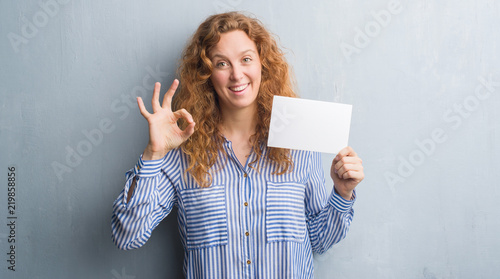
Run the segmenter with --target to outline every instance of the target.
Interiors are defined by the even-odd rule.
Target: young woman
[[[294,97],[288,65],[274,39],[258,20],[234,12],[211,16],[201,24],[184,51],[180,71],[181,88],[170,105],[180,82],[175,79],[160,104],[160,83],[155,85],[152,101],[152,113],[147,111],[141,98],[137,98],[140,111],[149,124],[149,142],[135,167],[127,172],[125,187],[115,202],[112,221],[113,240],[118,247],[126,250],[141,247],[149,238],[153,229],[177,206],[180,234],[185,249],[184,272],[187,278],[313,278],[313,252],[322,253],[346,236],[353,216],[354,189],[364,176],[361,160],[350,147],[343,148],[332,162],[331,175],[335,187],[330,196],[326,194],[320,155],[314,152],[290,150],[266,147],[273,95]]]

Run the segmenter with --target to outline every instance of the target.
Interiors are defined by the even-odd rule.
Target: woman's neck
[[[220,131],[227,140],[231,141],[232,145],[232,149],[237,159],[243,167],[245,165],[252,148],[252,144],[250,140],[251,136],[255,134],[256,126],[257,124],[256,109],[240,109],[229,113],[225,111],[222,116],[223,120],[220,126]]]
[[[256,124],[257,126],[256,109],[254,108],[247,108],[233,111],[223,111],[222,114],[223,121],[220,125],[220,130],[225,137],[232,141],[234,139],[239,140],[243,140],[245,139],[249,141],[250,137],[255,134]]]

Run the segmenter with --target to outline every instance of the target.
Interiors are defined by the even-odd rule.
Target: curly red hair
[[[210,50],[219,42],[221,34],[235,30],[243,30],[256,45],[262,65],[260,89],[256,100],[258,105],[256,133],[250,139],[257,158],[249,164],[255,168],[255,163],[260,161],[263,154],[263,146],[267,141],[269,130],[273,95],[292,97],[297,97],[293,89],[291,73],[283,53],[270,33],[265,29],[260,21],[256,19],[237,12],[230,12],[209,16],[199,27],[189,42],[183,53],[179,69],[180,81],[180,88],[173,101],[174,110],[184,108],[191,113],[196,124],[194,134],[185,142],[181,146],[182,150],[189,158],[189,165],[187,170],[202,187],[210,186],[212,179],[208,171],[215,163],[219,152],[223,150],[222,145],[224,138],[219,132],[219,125],[222,119],[216,92],[210,80],[213,67],[209,54]],[[290,157],[290,150],[270,147],[267,153],[267,159],[278,166],[276,173],[283,174],[292,168],[293,163]],[[186,123],[181,120],[181,127],[185,127]]]

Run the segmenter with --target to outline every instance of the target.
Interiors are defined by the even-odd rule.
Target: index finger
[[[357,156],[356,152],[349,146],[346,147],[340,150],[334,159],[334,161],[338,161],[342,158],[346,156]]]
[[[170,109],[171,107],[171,102],[177,88],[178,88],[179,83],[180,82],[176,79],[175,78],[170,87],[165,94],[164,98],[163,99],[162,107],[165,108],[168,106]]]

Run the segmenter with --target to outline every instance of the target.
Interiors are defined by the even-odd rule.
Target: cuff
[[[153,177],[157,175],[161,170],[161,168],[165,159],[165,157],[160,159],[154,160],[143,160],[142,157],[142,153],[138,161],[133,170],[134,176],[136,176],[139,178]]]
[[[346,200],[335,191],[335,188],[332,188],[332,193],[328,202],[333,207],[337,210],[337,211],[346,213],[347,212],[351,209],[356,199],[356,192],[354,189],[351,200]]]
[[[143,187],[138,187],[138,183],[141,178],[149,178],[154,177],[160,172],[165,158],[160,159],[156,160],[142,160],[142,154],[139,159],[134,168],[128,171],[126,175],[128,180],[124,188],[123,203],[126,207],[130,207],[133,204],[138,202],[134,197],[138,195],[140,196],[147,197],[144,193],[136,193],[142,191],[149,191]],[[132,195],[131,199],[127,202],[129,191],[134,179],[136,179],[136,186]]]

